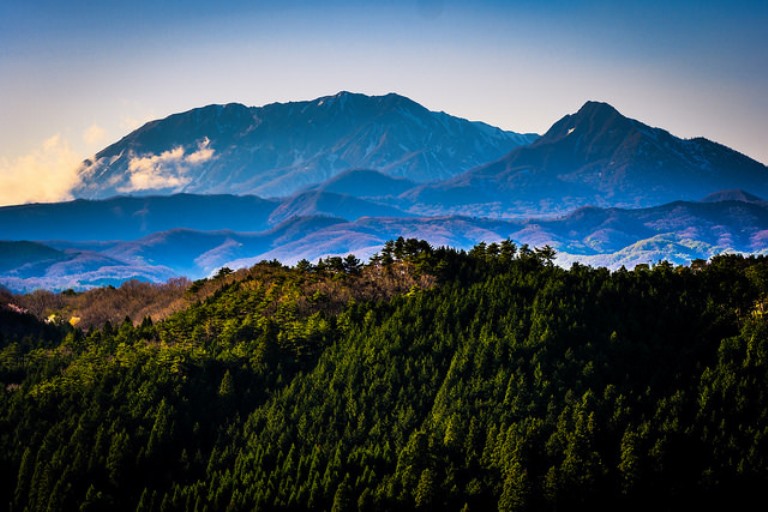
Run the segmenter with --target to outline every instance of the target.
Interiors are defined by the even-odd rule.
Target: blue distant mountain
[[[613,268],[667,260],[679,264],[725,252],[768,253],[768,203],[750,195],[746,201],[732,198],[744,194],[730,191],[720,201],[713,197],[699,202],[679,201],[651,208],[631,209],[586,207],[558,218],[498,219],[459,216],[429,217],[359,217],[353,220],[327,215],[293,216],[273,227],[260,232],[243,233],[230,230],[203,231],[190,229],[171,229],[128,241],[90,242],[0,243],[0,283],[14,290],[30,290],[38,287],[55,288],[83,287],[134,278],[155,281],[181,275],[193,278],[206,277],[222,266],[240,267],[275,258],[290,264],[304,258],[314,261],[321,257],[354,253],[364,258],[381,248],[385,241],[401,236],[424,239],[435,245],[469,248],[481,241],[490,242],[510,238],[520,244],[535,246],[551,245],[559,252],[558,263],[568,265],[574,261]]]
[[[14,272],[23,277],[27,275],[34,275],[38,267],[46,267],[58,262],[69,259],[67,255],[63,252],[42,244],[28,241],[0,241],[0,273],[5,273]]]
[[[592,205],[604,207],[647,207],[677,200],[695,200],[722,190],[741,189],[768,198],[768,167],[726,147],[703,138],[685,140],[622,115],[609,104],[588,101],[576,114],[566,116],[557,122],[540,138],[529,146],[517,148],[498,160],[478,167],[453,178],[437,183],[423,185],[407,193],[410,202],[430,207],[433,211],[478,212],[493,210],[502,215],[542,215],[566,212],[576,208]]]
[[[357,197],[353,195],[322,191],[307,191],[283,200],[280,204],[272,213],[269,218],[271,224],[277,224],[295,217],[322,215],[353,220],[363,217],[410,217],[414,215],[385,204],[380,204]]]
[[[252,107],[235,104],[207,106],[148,123],[97,154],[93,160],[85,162],[81,170],[82,183],[74,192],[76,197],[89,199],[106,198],[120,194],[147,195],[184,192],[203,194],[254,194],[264,197],[289,196],[309,186],[316,185],[350,169],[374,169],[388,175],[423,182],[445,179],[502,156],[514,148],[532,142],[538,135],[508,132],[483,123],[464,120],[441,112],[432,112],[408,98],[394,94],[374,96],[342,92],[335,95],[307,101]]]
[[[396,197],[417,186],[417,182],[401,177],[392,177],[375,170],[361,169],[353,169],[342,173],[320,184],[310,187],[311,190],[341,194],[361,198],[373,198],[384,199]]]
[[[269,216],[280,203],[252,196],[212,195],[205,196],[185,194],[171,196],[115,197],[104,200],[77,200],[59,203],[25,205],[0,207],[0,236],[6,240],[62,240],[77,241],[130,240],[143,237],[156,232],[179,228],[188,228],[198,230],[213,230],[230,229],[238,231],[261,231],[269,227]]]
[[[174,276],[205,277],[223,266],[237,267],[275,258],[287,263],[353,252],[366,258],[390,239],[403,236],[460,248],[508,238],[520,244],[555,247],[560,265],[576,261],[615,268],[663,260],[682,263],[724,252],[768,253],[768,174],[767,166],[707,139],[684,140],[621,115],[610,105],[590,101],[575,114],[565,116],[541,137],[518,135],[430,111],[399,95],[375,97],[344,93],[309,102],[276,104],[254,109],[236,105],[206,107],[152,122],[102,152],[84,168],[79,195],[98,198],[0,208],[0,248],[0,284],[13,289],[88,287],[132,278],[158,282]],[[178,189],[199,193],[171,194]],[[252,192],[278,197],[264,199]]]

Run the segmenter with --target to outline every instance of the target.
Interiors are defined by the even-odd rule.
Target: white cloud
[[[130,175],[128,184],[118,188],[119,192],[129,192],[165,189],[180,189],[192,179],[186,175],[190,168],[211,160],[214,156],[214,151],[210,146],[210,141],[207,137],[198,143],[198,150],[188,155],[182,145],[163,152],[158,155],[151,154],[139,157],[135,156],[129,160],[128,169]]]
[[[196,152],[192,153],[186,157],[186,162],[192,165],[196,165],[208,161],[213,158],[214,150],[210,146],[210,141],[206,136],[198,145],[198,149]]]
[[[72,199],[71,190],[79,182],[78,171],[83,158],[72,150],[68,142],[57,134],[43,142],[41,147],[28,154],[14,159],[0,158],[0,205],[23,204],[33,202],[53,202]]]
[[[183,166],[184,152],[183,147],[179,146],[171,150],[166,151],[158,155],[152,155],[141,157],[134,157],[130,159],[128,169],[130,176],[128,185],[118,188],[119,192],[127,192],[180,187],[188,183],[189,179],[183,176],[187,169]]]

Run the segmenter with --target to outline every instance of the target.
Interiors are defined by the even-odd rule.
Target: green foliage
[[[535,510],[732,508],[759,496],[768,479],[768,339],[766,259],[724,255],[690,269],[661,264],[633,271],[613,272],[576,265],[567,271],[555,266],[552,248],[517,247],[510,241],[479,245],[467,254],[403,238],[388,243],[368,266],[349,256],[288,268],[271,261],[194,284],[185,307],[161,321],[113,322],[85,331],[45,326],[24,313],[6,314],[0,354],[0,497],[15,510],[412,510]]]

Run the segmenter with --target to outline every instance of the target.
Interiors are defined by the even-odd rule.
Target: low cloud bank
[[[72,199],[71,191],[79,182],[78,170],[83,158],[71,148],[69,144],[59,133],[42,142],[42,146],[28,154],[12,159],[0,158],[0,206],[38,202],[54,202]]]

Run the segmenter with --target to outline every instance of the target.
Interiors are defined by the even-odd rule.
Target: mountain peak
[[[339,174],[315,188],[327,192],[343,194],[355,197],[373,197],[396,196],[415,186],[416,182],[400,177],[392,177],[378,171],[366,169],[350,169]]]
[[[367,99],[365,95],[344,90],[332,95],[322,97],[306,102],[300,102],[310,105],[314,104],[319,107],[325,106],[327,107],[334,106],[344,108],[351,101],[357,101]]]
[[[717,191],[732,189],[745,189],[767,198],[768,182],[768,168],[724,146],[701,139],[683,140],[660,128],[655,128],[623,115],[607,103],[589,101],[578,112],[562,117],[545,134],[530,145],[517,148],[498,161],[474,169],[443,184],[423,186],[418,192],[409,193],[408,197],[426,198],[421,202],[441,200],[474,208],[478,202],[508,204],[509,212],[515,215],[551,213],[553,208],[564,210],[588,204],[600,206],[643,207],[678,200],[695,201]],[[707,199],[711,201],[732,200],[755,201],[744,194],[730,192]]]
[[[713,203],[727,201],[733,201],[751,203],[762,203],[763,199],[741,189],[732,189],[728,190],[722,190],[707,196],[701,202]]]
[[[598,116],[602,117],[607,116],[622,116],[613,106],[608,103],[590,100],[585,103],[576,114],[578,116],[582,116],[593,117]]]
[[[561,140],[565,138],[593,139],[602,135],[607,131],[618,129],[623,132],[634,122],[624,116],[610,104],[596,101],[587,101],[576,113],[565,116],[553,125],[543,137],[539,140],[537,144],[545,144]],[[577,137],[570,137],[573,133]]]
[[[588,101],[582,106],[578,112],[570,117],[575,120],[577,124],[587,124],[591,127],[599,127],[611,125],[617,123],[625,123],[630,120],[624,116],[616,109],[611,105],[607,103],[594,101]]]

